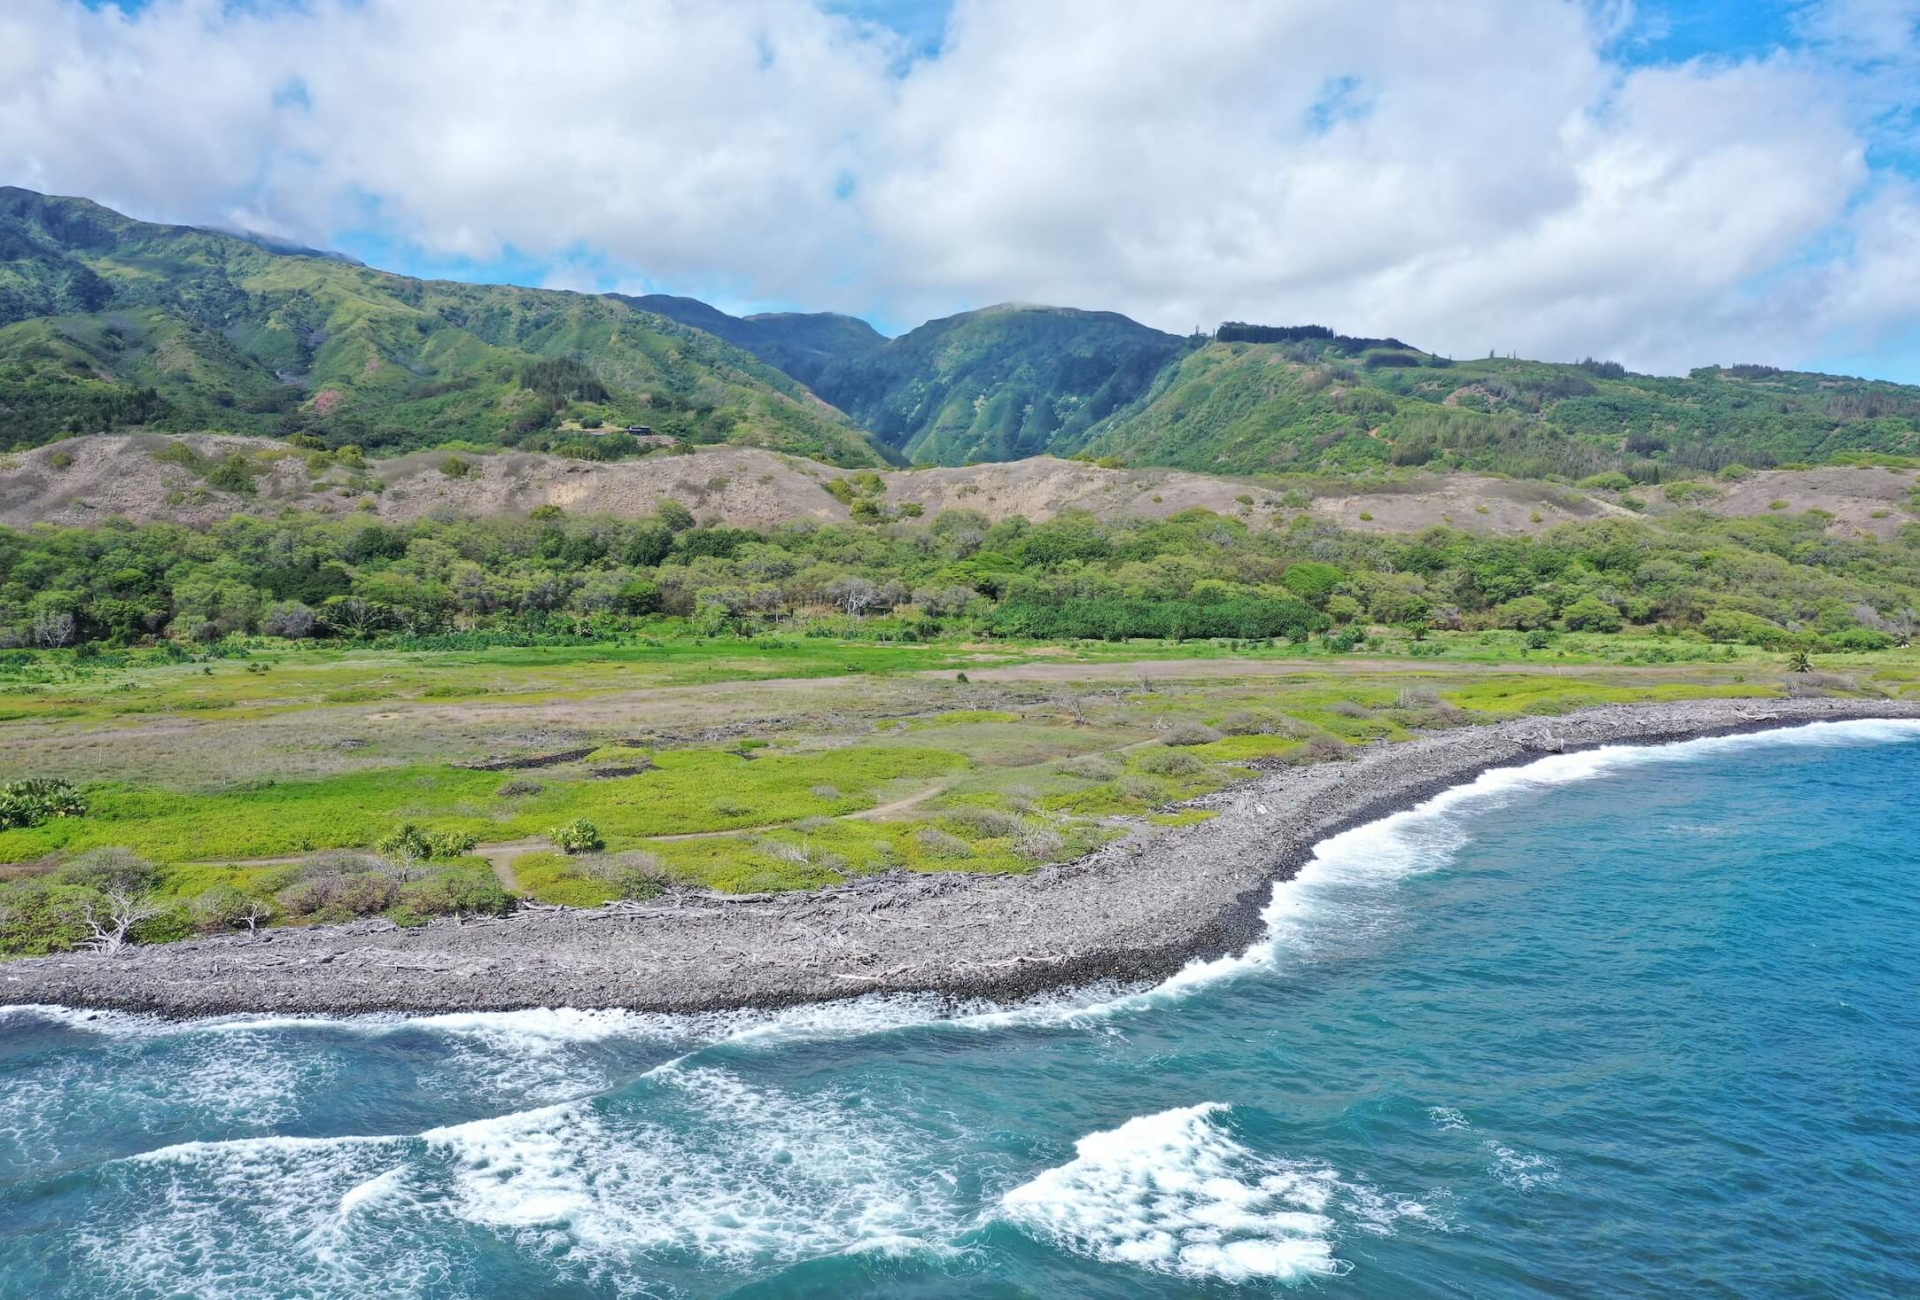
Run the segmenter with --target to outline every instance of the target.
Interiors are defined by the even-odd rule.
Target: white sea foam
[[[430,1131],[422,1139],[452,1170],[452,1212],[465,1221],[510,1233],[527,1247],[570,1260],[590,1272],[618,1266],[636,1255],[669,1252],[715,1261],[790,1260],[861,1249],[901,1249],[903,1243],[942,1245],[958,1224],[951,1203],[952,1175],[944,1177],[922,1134],[911,1137],[871,1105],[837,1093],[797,1096],[752,1085],[727,1070],[696,1066],[654,1075],[667,1092],[649,1097],[644,1115],[590,1103],[560,1106]]]
[[[1484,1144],[1491,1157],[1488,1170],[1499,1182],[1518,1191],[1527,1192],[1556,1183],[1560,1175],[1558,1164],[1548,1156],[1538,1153],[1515,1150],[1498,1142],[1489,1140]]]
[[[1390,886],[1411,875],[1447,865],[1468,838],[1460,815],[1492,807],[1536,789],[1595,779],[1642,764],[1696,761],[1750,747],[1836,747],[1920,740],[1920,719],[1859,719],[1791,725],[1763,731],[1654,745],[1612,745],[1489,771],[1416,806],[1325,839],[1294,878],[1278,883],[1262,915],[1268,936],[1245,952],[1190,965],[1157,984],[1090,986],[1006,1004],[981,1001],[960,1003],[932,996],[884,994],[778,1010],[675,1015],[563,1008],[409,1016],[386,1013],[355,1016],[221,1017],[183,1021],[133,1014],[37,1005],[0,1006],[0,1016],[35,1015],[87,1032],[148,1037],[202,1032],[231,1033],[310,1027],[373,1034],[423,1030],[468,1039],[505,1056],[549,1053],[569,1045],[624,1039],[770,1045],[801,1038],[850,1039],[938,1022],[969,1028],[1089,1024],[1118,1011],[1178,998],[1220,981],[1272,966],[1323,921],[1329,894],[1351,887]]]
[[[1437,1129],[1442,1132],[1464,1130],[1471,1127],[1470,1122],[1462,1111],[1454,1108],[1437,1106],[1429,1109],[1428,1114]]]
[[[444,1251],[419,1230],[426,1224],[408,1186],[408,1154],[419,1146],[411,1137],[272,1137],[180,1143],[115,1162],[105,1168],[133,1205],[117,1199],[81,1227],[77,1237],[86,1272],[106,1292],[177,1295],[188,1278],[194,1295],[233,1300],[316,1294],[416,1295],[449,1267]]]
[[[1371,1232],[1388,1233],[1401,1218],[1431,1219],[1425,1206],[1345,1180],[1322,1163],[1264,1159],[1247,1150],[1220,1125],[1227,1107],[1210,1103],[1130,1119],[1114,1130],[1093,1133],[1076,1142],[1076,1157],[1003,1195],[1001,1214],[1024,1230],[1059,1247],[1111,1263],[1122,1263],[1168,1274],[1241,1283],[1267,1280],[1286,1282],[1344,1274],[1351,1266],[1334,1255],[1334,1237],[1344,1224]]]
[[[1696,762],[1755,747],[1822,748],[1920,741],[1920,719],[1864,719],[1800,725],[1755,732],[1653,745],[1612,745],[1570,754],[1548,756],[1521,767],[1495,768],[1412,807],[1324,839],[1294,877],[1277,883],[1262,913],[1265,937],[1245,952],[1190,964],[1153,987],[1129,992],[1111,1002],[1084,1007],[1078,1014],[1087,1017],[1178,999],[1208,986],[1271,968],[1291,956],[1311,952],[1315,933],[1339,932],[1346,939],[1382,915],[1364,896],[1397,885],[1408,877],[1450,865],[1471,836],[1465,818],[1546,788],[1599,779],[1643,764]]]

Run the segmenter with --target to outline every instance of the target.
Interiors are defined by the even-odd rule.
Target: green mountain
[[[845,358],[825,368],[814,389],[916,464],[956,464],[1077,451],[1095,425],[1144,396],[1158,374],[1187,347],[1187,342],[1112,313],[1057,308],[1003,305],[932,321],[861,356]]]
[[[1920,387],[1748,366],[1702,368],[1685,377],[1639,376],[1607,361],[1560,364],[1504,359],[1456,362],[1419,352],[1395,340],[1347,339],[1313,328],[1282,330],[1224,326],[1219,340],[1182,356],[1159,375],[1141,400],[1092,431],[1085,452],[1137,463],[1236,473],[1422,465],[1493,470],[1521,477],[1581,477],[1614,470],[1647,482],[1691,470],[1829,461],[1865,453],[1920,455]]]
[[[813,387],[826,367],[840,360],[863,356],[883,346],[888,340],[863,319],[834,313],[762,313],[737,318],[696,299],[660,294],[635,297],[609,295],[643,311],[654,313],[706,332],[752,354],[803,383]]]
[[[126,426],[308,436],[375,449],[406,449],[458,441],[540,447],[566,444],[568,427],[638,423],[694,441],[766,446],[852,465],[884,464],[885,454],[845,417],[820,403],[789,375],[703,331],[604,296],[410,279],[247,236],[134,221],[90,202],[0,187],[0,447],[35,445],[67,432]]]
[[[1451,362],[1394,339],[1348,338],[1318,327],[1223,326],[1212,340],[1177,338],[1112,313],[1008,304],[933,321],[890,341],[859,319],[821,312],[734,317],[690,298],[602,295],[410,279],[264,236],[137,222],[92,203],[0,187],[0,450],[117,426],[266,434],[395,451],[461,442],[607,455],[632,443],[590,438],[583,429],[640,423],[691,442],[766,446],[851,466],[1009,460],[1050,452],[1237,474],[1425,465],[1574,478],[1615,471],[1643,481],[1726,466],[1824,462],[1865,454],[1920,455],[1920,387],[1754,366],[1708,367],[1681,378],[1635,375],[1612,363],[1555,364],[1507,359]]]

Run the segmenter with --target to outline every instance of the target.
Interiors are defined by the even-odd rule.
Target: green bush
[[[1170,776],[1187,776],[1196,775],[1206,770],[1206,764],[1194,755],[1177,750],[1160,750],[1146,752],[1135,762],[1139,770],[1153,775]]]
[[[503,915],[512,909],[512,898],[492,875],[471,871],[442,871],[427,879],[409,883],[400,889],[400,905],[426,915]]]
[[[1864,652],[1878,651],[1893,648],[1897,643],[1896,638],[1887,633],[1863,627],[1855,627],[1842,630],[1825,638],[1834,649],[1845,651]]]
[[[1563,613],[1563,623],[1569,630],[1595,632],[1617,632],[1622,628],[1623,622],[1618,610],[1613,606],[1593,595],[1587,595],[1574,602]]]
[[[452,831],[425,831],[408,822],[403,824],[375,842],[375,851],[385,857],[412,860],[453,859],[464,855],[472,850],[477,841],[472,833]]]
[[[0,954],[17,957],[44,955],[76,949],[89,937],[82,919],[88,902],[98,908],[103,901],[96,891],[43,877],[0,886]]]
[[[576,818],[549,831],[549,838],[564,852],[571,855],[596,852],[604,847],[604,842],[595,824],[583,818]]]
[[[1550,603],[1539,596],[1525,595],[1506,602],[1498,607],[1498,615],[1501,627],[1528,631],[1546,627],[1553,619],[1553,609]]]
[[[986,628],[992,635],[1040,640],[1123,640],[1131,638],[1186,639],[1303,639],[1328,625],[1328,618],[1301,600],[1235,596],[1219,601],[1130,599],[1121,597],[1061,598],[1037,590],[1012,595],[990,615]]]
[[[84,817],[88,810],[86,801],[70,782],[56,778],[29,778],[0,784],[0,830],[39,826],[52,819]]]
[[[1702,620],[1701,629],[1712,641],[1723,643],[1742,643],[1767,648],[1784,648],[1796,643],[1799,639],[1789,630],[1761,617],[1739,610],[1721,609],[1712,611]]]

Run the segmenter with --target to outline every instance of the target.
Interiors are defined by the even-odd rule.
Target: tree
[[[275,912],[270,904],[258,899],[250,899],[234,920],[236,925],[244,925],[250,940],[256,937],[258,927],[271,919]]]
[[[386,621],[386,611],[380,606],[359,596],[346,596],[329,599],[324,609],[327,622],[340,632],[363,639]]]
[[[880,601],[880,590],[870,581],[857,575],[844,575],[830,583],[826,591],[828,599],[850,616],[860,616]]]
[[[129,932],[138,924],[159,914],[163,907],[149,894],[131,892],[125,888],[116,887],[103,891],[101,902],[90,900],[84,902],[82,920],[90,935],[83,945],[93,951],[108,955],[116,954],[127,944]]]
[[[1516,630],[1529,631],[1547,626],[1552,621],[1553,613],[1551,604],[1540,596],[1526,595],[1508,601],[1498,607],[1498,615],[1502,626]]]
[[[75,637],[77,622],[71,611],[43,610],[35,616],[32,633],[34,642],[43,648],[59,648],[71,644]]]
[[[1615,607],[1593,595],[1585,595],[1566,608],[1563,614],[1563,620],[1567,629],[1575,631],[1606,632],[1618,632],[1623,625],[1619,612]]]
[[[1803,651],[1797,651],[1790,656],[1787,663],[1788,671],[1798,674],[1804,674],[1812,672],[1813,666],[1808,654]]]

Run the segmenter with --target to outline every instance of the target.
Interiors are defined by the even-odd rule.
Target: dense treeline
[[[687,508],[667,501],[652,519],[573,518],[546,506],[529,518],[431,519],[400,526],[362,517],[235,518],[203,532],[166,524],[0,532],[0,640],[15,648],[217,641],[235,633],[307,638],[604,635],[645,620],[680,619],[701,633],[746,632],[777,626],[924,636],[945,629],[1044,639],[1154,637],[1304,637],[1331,624],[1612,631],[1639,626],[1765,645],[1877,647],[1907,637],[1920,604],[1920,525],[1890,543],[1829,535],[1821,513],[1729,520],[1690,515],[1566,525],[1538,539],[1489,537],[1438,528],[1406,538],[1353,534],[1303,516],[1283,530],[1261,530],[1197,509],[1166,520],[1107,523],[1075,513],[1038,526],[958,509],[926,521],[751,530],[698,526]]]

